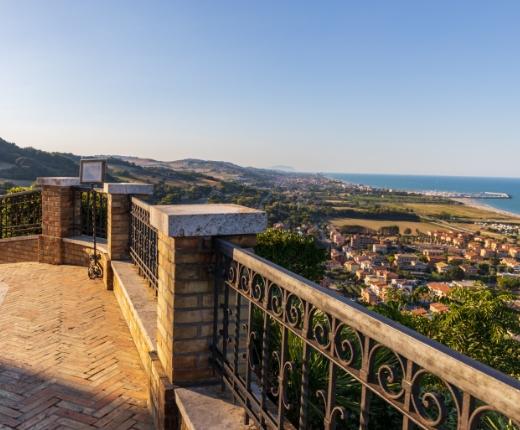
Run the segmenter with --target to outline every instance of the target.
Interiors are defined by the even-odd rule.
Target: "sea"
[[[520,215],[520,178],[465,177],[453,176],[428,176],[406,175],[371,174],[360,174],[330,173],[325,176],[351,183],[366,185],[374,187],[407,191],[435,191],[469,193],[489,192],[506,193],[512,197],[511,199],[476,199],[475,201],[495,208]]]

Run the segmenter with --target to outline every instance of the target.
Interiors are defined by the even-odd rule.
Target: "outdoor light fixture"
[[[90,279],[97,279],[103,277],[103,269],[99,262],[101,257],[97,252],[96,229],[96,224],[97,220],[96,215],[96,208],[97,200],[95,196],[95,186],[100,186],[104,183],[106,174],[106,160],[102,159],[80,159],[80,184],[90,185],[90,191],[92,198],[88,200],[92,203],[92,224],[93,246],[93,253],[90,257],[90,261],[88,271],[88,275]]]
[[[80,183],[83,184],[95,185],[104,183],[105,179],[106,171],[106,160],[102,159],[80,159]]]

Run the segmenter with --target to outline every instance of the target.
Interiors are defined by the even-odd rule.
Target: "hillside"
[[[217,188],[221,187],[226,183],[239,183],[244,186],[263,187],[267,188],[275,184],[289,183],[299,178],[312,176],[265,169],[239,166],[230,162],[189,159],[173,161],[161,161],[150,159],[116,155],[106,157],[108,161],[108,180],[115,182],[140,181],[171,187],[206,187]],[[27,185],[40,176],[77,176],[79,169],[79,161],[81,157],[70,153],[51,153],[31,148],[22,148],[13,143],[8,142],[0,138],[0,184],[5,183]]]
[[[70,153],[52,153],[32,148],[22,148],[13,143],[8,142],[0,137],[0,181],[8,181],[13,183],[32,181],[41,176],[77,176],[79,171],[79,161],[81,157]],[[138,164],[125,160],[125,158],[131,159],[131,157],[107,157],[109,170],[109,180],[120,181],[141,179],[155,183],[162,180],[183,183],[187,181],[204,182],[211,182],[214,178],[195,172],[189,172],[186,168],[179,172],[175,172],[166,164],[159,162],[142,163]]]
[[[194,172],[213,177],[222,180],[228,181],[233,180],[253,184],[263,183],[266,181],[280,180],[284,178],[293,178],[303,176],[311,176],[306,174],[300,174],[273,169],[263,169],[251,167],[243,167],[230,162],[193,159],[187,159],[172,161],[161,161],[145,158],[132,157],[116,155],[112,157],[143,167],[154,167],[168,169],[172,169],[178,172]]]
[[[32,148],[21,148],[0,138],[0,178],[4,179],[21,180],[33,180],[39,176],[73,176],[78,174],[78,166],[76,162],[63,154],[45,152]]]

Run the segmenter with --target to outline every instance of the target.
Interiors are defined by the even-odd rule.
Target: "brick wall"
[[[156,353],[150,353],[151,370],[149,386],[149,396],[150,408],[156,429],[161,430],[175,430],[179,428],[178,421],[178,413],[175,401],[174,386],[170,383],[168,378],[165,373],[160,361]]]
[[[213,368],[210,363],[210,346],[213,340],[214,300],[214,276],[213,272],[215,257],[212,237],[171,238],[159,233],[159,273],[157,339],[157,353],[170,382],[181,385],[197,382],[207,382],[215,377]],[[229,236],[226,239],[246,247],[255,246],[256,236]]]
[[[45,186],[42,189],[42,232],[43,236],[66,237],[73,235],[74,210],[74,193],[72,187]]]
[[[88,267],[89,263],[89,258],[93,251],[93,246],[90,244],[85,243],[85,244],[78,243],[77,241],[73,242],[71,241],[63,240],[62,247],[62,264],[73,265]],[[106,252],[100,251],[98,248],[98,252],[102,258],[103,267],[105,265],[104,261],[107,259]]]
[[[0,239],[0,263],[33,262],[37,262],[39,259],[39,236],[34,235],[32,236],[26,236],[4,239]]]
[[[170,383],[173,381],[173,272],[173,239],[159,232],[158,237],[158,296],[157,319],[157,355],[159,360]]]
[[[174,238],[174,245],[173,255],[174,301],[173,348],[174,358],[173,381],[179,384],[201,380],[206,381],[214,377],[214,371],[209,361],[210,357],[210,348],[213,338],[213,325],[214,313],[213,304],[214,278],[212,270],[214,266],[215,258],[211,238]]]
[[[74,234],[74,193],[72,187],[48,186],[42,186],[42,234],[40,238],[40,251],[39,261],[44,263],[55,264],[62,264],[62,258],[64,254],[63,244],[61,238],[68,237]]]
[[[89,263],[89,258],[93,251],[93,247],[89,242],[82,243],[76,240],[70,239],[60,239],[62,252],[59,264],[75,265],[77,266],[88,267]],[[98,252],[101,257],[100,263],[103,269],[103,281],[107,289],[112,289],[112,272],[110,269],[110,261],[107,252],[98,248]]]
[[[124,260],[129,258],[129,240],[130,218],[130,196],[128,195],[108,194],[108,221],[107,225],[108,245],[109,254],[112,260]]]

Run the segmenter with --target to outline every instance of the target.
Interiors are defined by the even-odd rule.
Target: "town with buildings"
[[[430,231],[426,234],[404,239],[400,235],[384,234],[389,232],[381,231],[376,234],[344,234],[331,224],[327,226],[328,238],[327,243],[330,248],[330,259],[327,263],[327,274],[321,285],[341,291],[348,291],[351,297],[357,292],[356,299],[368,305],[376,305],[390,300],[394,300],[396,296],[413,297],[415,292],[420,292],[417,300],[410,300],[406,310],[416,315],[428,316],[436,313],[445,312],[449,309],[442,301],[453,288],[473,288],[485,285],[494,289],[500,277],[520,280],[520,246],[513,241],[503,241],[480,235],[450,231]]]

